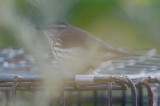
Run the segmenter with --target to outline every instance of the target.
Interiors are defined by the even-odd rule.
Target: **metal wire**
[[[127,101],[128,98],[126,98],[128,89],[131,88],[131,95],[132,95],[130,104],[133,106],[143,106],[146,102],[144,99],[144,94],[143,89],[146,88],[148,95],[148,105],[153,106],[155,101],[154,100],[154,93],[151,88],[151,83],[155,83],[160,84],[160,56],[154,54],[153,50],[147,54],[138,56],[134,56],[118,59],[120,60],[113,60],[110,65],[106,67],[100,68],[96,75],[95,74],[87,75],[77,75],[71,78],[69,77],[66,81],[64,85],[61,90],[61,98],[58,103],[62,106],[66,106],[70,102],[77,102],[76,104],[79,106],[84,105],[82,104],[88,102],[96,106],[100,104],[111,106],[118,101],[123,106],[126,106],[128,102]],[[3,92],[3,102],[4,106],[8,106],[7,101],[9,100],[9,96],[8,92],[12,92],[12,100],[15,106],[16,106],[17,91],[29,91],[31,92],[44,89],[45,87],[43,84],[43,77],[39,74],[37,69],[35,67],[35,61],[33,57],[26,54],[25,49],[19,49],[8,48],[0,50],[0,54],[0,92]],[[66,92],[74,92],[78,92],[76,100],[71,100],[67,98]],[[82,95],[84,91],[93,91],[93,96],[91,97],[86,96],[86,98]],[[120,97],[113,95],[114,90],[122,91],[122,95]],[[98,92],[103,91],[103,95]],[[104,92],[108,90],[108,95]],[[12,73],[14,70],[14,74]],[[92,98],[91,100],[88,98]]]

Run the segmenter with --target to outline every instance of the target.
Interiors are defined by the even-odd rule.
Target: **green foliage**
[[[160,4],[159,0],[139,0],[141,1],[135,0],[131,1],[125,0],[121,1],[117,0],[70,0],[66,1],[62,0],[14,0],[14,5],[15,3],[17,13],[24,18],[28,19],[32,24],[39,25],[53,22],[56,20],[63,20],[73,25],[81,28],[86,30],[91,33],[109,43],[111,43],[111,45],[123,47],[148,47],[159,48],[160,33],[159,29],[160,25]],[[11,32],[2,31],[4,28],[0,28],[0,46],[10,46],[17,45],[17,43]]]
[[[91,23],[99,17],[102,17],[106,15],[110,14],[111,11],[117,7],[117,2],[114,0],[98,0],[100,1],[96,0],[81,0],[71,8],[71,11],[69,11],[68,16],[69,21],[70,21],[77,24],[81,26],[84,26],[88,24],[89,23]]]
[[[18,46],[18,42],[13,36],[11,32],[5,29],[0,29],[0,48],[7,47],[14,47]]]

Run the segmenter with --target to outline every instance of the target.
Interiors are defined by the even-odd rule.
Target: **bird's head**
[[[65,22],[57,22],[49,24],[48,24],[44,26],[37,26],[36,28],[43,31],[47,37],[53,37],[51,38],[55,37],[54,38],[56,37],[62,32],[70,26],[70,25]]]

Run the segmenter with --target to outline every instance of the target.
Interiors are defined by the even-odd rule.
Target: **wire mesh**
[[[152,50],[144,55],[123,58],[116,60],[111,61],[109,66],[105,67],[100,67],[98,71],[96,69],[95,73],[91,73],[88,75],[77,75],[68,79],[68,81],[62,86],[60,99],[56,99],[52,100],[51,101],[50,105],[54,105],[56,100],[56,103],[62,106],[70,106],[75,103],[77,106],[84,106],[88,103],[95,106],[104,105],[111,106],[117,104],[124,106],[130,105],[135,106],[141,106],[145,105],[154,106],[159,105],[158,99],[159,99],[158,91],[153,90],[159,88],[160,79],[159,75],[160,61],[160,56],[156,55],[154,50]],[[9,100],[9,96],[11,96],[12,100],[16,106],[17,91],[21,91],[24,92],[28,91],[32,92],[44,89],[43,80],[43,76],[38,72],[38,68],[35,65],[35,61],[32,56],[27,54],[25,50],[21,48],[20,49],[6,48],[0,51],[0,91],[1,101],[0,103],[4,106],[8,106],[7,101]],[[156,93],[158,96],[155,97]],[[8,93],[11,92],[11,95]],[[84,93],[89,92],[91,93]],[[49,54],[48,57],[49,59]]]

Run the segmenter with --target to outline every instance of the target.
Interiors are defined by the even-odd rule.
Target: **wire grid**
[[[111,65],[106,67],[102,67],[100,71],[96,71],[96,74],[86,75],[77,75],[72,78],[68,78],[68,83],[64,84],[61,91],[61,96],[60,100],[57,100],[61,106],[65,106],[70,104],[75,103],[79,106],[83,106],[83,104],[89,102],[95,106],[97,106],[100,104],[111,106],[116,102],[117,102],[123,106],[127,106],[126,95],[126,91],[131,90],[131,99],[130,103],[133,106],[143,106],[144,102],[150,106],[156,106],[156,102],[158,106],[158,101],[154,101],[155,100],[154,95],[158,92],[154,92],[151,88],[156,86],[154,85],[150,85],[151,83],[158,84],[160,83],[159,77],[160,57],[159,55],[153,55],[155,51],[151,50],[148,54],[137,57],[136,56],[130,57],[122,58],[118,60],[113,60]],[[7,104],[8,97],[7,99],[8,92],[12,92],[12,100],[15,101],[16,106],[16,99],[17,95],[16,91],[29,91],[42,90],[43,88],[42,79],[38,72],[36,66],[35,68],[35,63],[34,59],[30,56],[26,54],[24,49],[16,49],[8,48],[4,49],[0,53],[0,62],[1,68],[0,73],[2,73],[0,76],[0,91],[3,92],[3,101],[4,105],[8,105]],[[122,92],[120,97],[112,95],[112,90],[118,90]],[[85,96],[82,97],[83,92],[90,91],[94,93],[91,97]],[[71,94],[76,91],[76,99],[71,100]],[[146,88],[148,100],[144,99],[144,88]],[[104,91],[102,92],[108,91],[108,94],[103,93],[100,95],[99,91]],[[115,73],[113,70],[116,70],[116,75]],[[157,84],[156,87],[160,87]],[[52,101],[51,104],[55,104]]]

